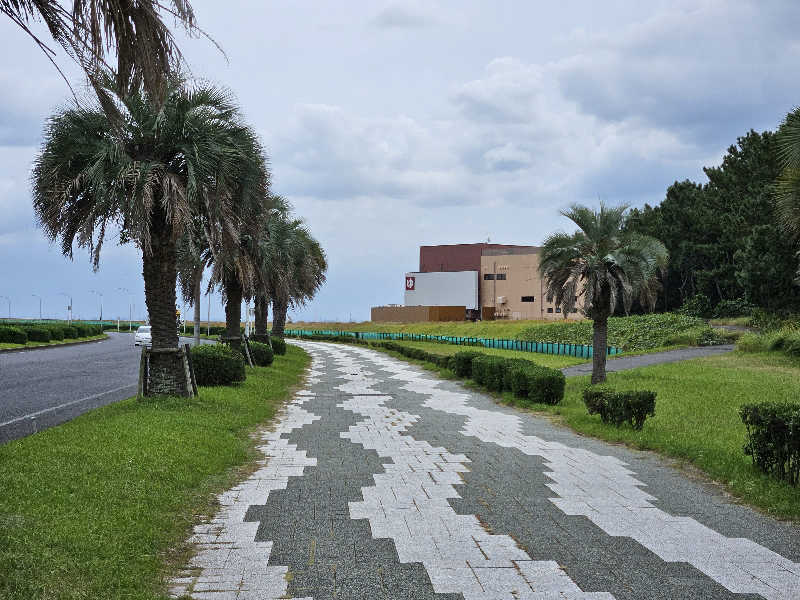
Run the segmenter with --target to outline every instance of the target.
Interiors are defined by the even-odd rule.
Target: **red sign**
[[[406,291],[414,291],[415,289],[415,277],[411,276],[405,278],[405,287]]]

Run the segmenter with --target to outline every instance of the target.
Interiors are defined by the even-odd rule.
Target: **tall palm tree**
[[[780,160],[782,169],[775,186],[775,196],[777,213],[781,224],[786,233],[795,241],[800,240],[800,107],[788,114],[781,126],[777,136]],[[800,248],[798,248],[798,269],[796,275],[796,283],[800,284]]]
[[[237,182],[251,169],[249,153],[239,145],[247,127],[241,123],[238,109],[228,92],[208,85],[189,86],[182,80],[173,80],[162,103],[142,89],[124,96],[113,95],[113,80],[105,87],[123,121],[112,119],[100,106],[67,108],[51,116],[45,129],[42,149],[35,162],[32,177],[34,206],[39,222],[52,240],[60,240],[63,254],[71,259],[74,243],[89,250],[95,270],[99,268],[100,253],[108,230],[120,230],[120,243],[133,242],[142,251],[145,298],[152,330],[153,352],[152,362],[153,392],[182,392],[175,382],[178,367],[169,350],[179,346],[175,323],[177,241],[200,220],[207,234],[222,244],[237,237],[242,227],[237,210]]]
[[[575,223],[579,229],[571,235],[561,232],[550,235],[544,242],[540,263],[540,270],[546,282],[548,298],[553,298],[566,315],[573,312],[578,304],[578,297],[583,296],[583,312],[593,320],[593,358],[592,385],[606,380],[607,322],[621,300],[627,313],[635,296],[653,309],[658,288],[657,275],[666,267],[668,256],[665,246],[655,238],[626,232],[624,228],[628,206],[608,207],[601,203],[599,211],[575,204],[560,213]]]
[[[33,33],[30,27],[32,21],[40,20],[45,24],[54,40],[93,78],[98,70],[113,70],[106,62],[106,56],[116,56],[116,65],[113,69],[117,90],[135,91],[141,83],[151,95],[160,95],[165,91],[167,76],[179,69],[182,58],[181,52],[162,17],[167,16],[182,24],[190,34],[198,32],[192,7],[189,0],[73,0],[71,10],[58,0],[0,0],[0,12],[7,16],[30,36],[60,72],[55,62],[55,51]]]

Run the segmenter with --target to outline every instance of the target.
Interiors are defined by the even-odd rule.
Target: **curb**
[[[40,350],[66,347],[101,342],[109,339],[108,335],[104,333],[104,337],[100,339],[79,341],[73,342],[68,342],[60,344],[54,344],[37,346],[5,349],[0,349],[0,354],[9,353],[16,353]]]

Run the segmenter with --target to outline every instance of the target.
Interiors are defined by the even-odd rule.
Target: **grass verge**
[[[68,344],[73,344],[81,342],[86,342],[107,339],[108,335],[101,335],[78,338],[59,340],[53,340],[49,342],[39,342],[29,341],[25,344],[0,343],[0,350],[19,349],[27,349],[41,347],[58,346]]]
[[[202,388],[199,399],[126,400],[91,412],[65,424],[0,447],[0,597],[10,600],[124,598],[148,599],[163,598],[163,578],[185,551],[184,541],[199,516],[213,512],[216,494],[234,484],[240,469],[254,458],[252,439],[248,435],[256,425],[268,421],[298,383],[310,359],[301,349],[292,346],[269,367],[248,370],[248,380],[236,387]]]

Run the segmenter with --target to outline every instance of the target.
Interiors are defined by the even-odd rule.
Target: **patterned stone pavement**
[[[261,435],[263,459],[251,478],[220,496],[222,508],[213,520],[197,527],[192,538],[198,552],[170,583],[171,594],[201,599],[353,598],[502,600],[555,599],[739,599],[796,600],[800,597],[800,530],[729,502],[716,488],[692,481],[655,456],[584,438],[539,418],[494,404],[490,398],[437,378],[416,367],[362,347],[299,342],[313,357],[306,388],[289,404],[274,430]]]

